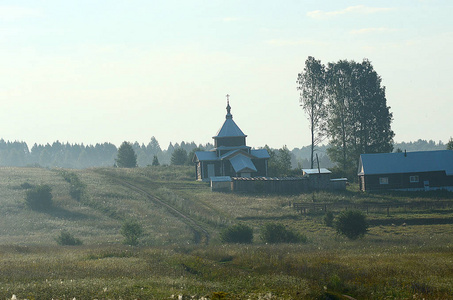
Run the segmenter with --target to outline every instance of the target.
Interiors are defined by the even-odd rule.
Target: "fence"
[[[453,208],[453,201],[418,201],[420,202],[400,203],[383,203],[363,204],[341,203],[293,203],[292,205],[295,210],[301,213],[306,214],[309,212],[323,211],[325,212],[329,211],[350,210],[360,210],[366,212],[367,214],[371,212],[386,212],[388,217],[390,214],[390,210],[401,210],[405,211],[412,210],[421,210],[444,209]]]

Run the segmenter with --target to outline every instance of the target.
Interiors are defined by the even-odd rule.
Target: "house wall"
[[[196,165],[196,178],[197,180],[201,180],[202,178],[202,163],[200,162],[199,161]]]
[[[406,189],[424,189],[424,182],[429,180],[429,188],[438,188],[450,186],[453,186],[453,176],[446,176],[445,171],[437,171],[435,172],[420,172],[412,173],[392,174],[370,175],[363,175],[359,176],[360,187],[362,191],[379,190]],[[418,182],[410,182],[410,176],[418,176]],[[388,184],[380,184],[380,178],[388,178]]]
[[[229,160],[224,160],[222,161],[224,173],[223,172],[222,176],[229,176],[233,177],[236,176],[235,170],[234,169]]]
[[[252,176],[261,177],[265,177],[267,176],[266,169],[266,159],[252,159],[252,161],[255,166],[257,170],[257,172],[252,174],[254,175]]]
[[[210,164],[214,164],[214,168],[215,176],[219,176],[222,174],[220,173],[221,167],[220,162],[214,161],[202,161],[197,163],[197,180],[205,180],[209,179],[208,176],[208,165]]]

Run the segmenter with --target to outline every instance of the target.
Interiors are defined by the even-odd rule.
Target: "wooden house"
[[[213,138],[215,149],[208,151],[199,151],[195,153],[193,160],[196,170],[196,180],[209,181],[211,177],[225,176],[236,177],[248,177],[267,176],[267,162],[270,157],[266,149],[253,149],[246,145],[246,136],[233,120],[231,109],[228,99],[226,108],[227,112],[226,118],[221,128]]]
[[[438,151],[427,151],[396,153],[364,154],[360,156],[358,173],[360,188],[363,191],[378,190],[421,190],[444,189],[453,191],[453,151],[449,150],[442,150]]]

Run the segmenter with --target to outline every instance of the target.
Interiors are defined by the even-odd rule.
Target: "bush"
[[[27,182],[25,182],[21,184],[20,187],[22,189],[29,189],[33,188],[33,185]]]
[[[365,216],[362,212],[358,211],[353,211],[349,210],[347,211],[343,211],[338,217],[335,223],[335,228],[337,231],[337,233],[344,235],[350,239],[354,240],[360,237],[362,237],[367,233],[368,229],[368,224]]]
[[[31,189],[27,190],[25,198],[26,203],[30,208],[38,210],[47,209],[51,207],[52,205],[52,201],[51,186],[47,185],[42,184],[44,185],[39,185]]]
[[[143,229],[141,225],[134,221],[129,220],[124,222],[121,228],[121,234],[125,237],[124,244],[131,245],[133,246],[138,245],[138,240],[143,233]]]
[[[66,231],[62,231],[59,236],[55,239],[56,241],[59,245],[71,245],[69,246],[77,245],[81,245],[82,243],[83,242],[79,239],[74,237],[73,235]]]
[[[332,212],[330,211],[328,212],[324,215],[324,224],[329,227],[333,227],[334,216]]]
[[[269,223],[265,224],[261,231],[261,238],[263,242],[268,243],[291,243],[306,242],[306,237],[286,228],[284,225],[280,224]]]
[[[252,243],[253,237],[253,229],[250,227],[244,224],[238,224],[229,227],[223,231],[221,232],[220,237],[222,242],[229,243]]]
[[[61,174],[65,181],[66,181],[70,184],[70,188],[69,193],[72,198],[78,201],[82,200],[84,196],[85,192],[85,184],[83,184],[77,174],[65,171],[63,171],[59,174]]]

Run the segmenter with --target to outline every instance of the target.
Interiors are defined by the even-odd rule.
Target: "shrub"
[[[328,212],[324,215],[324,224],[329,227],[333,227],[334,216],[332,212],[330,211]]]
[[[124,222],[121,228],[121,233],[125,238],[126,239],[122,242],[125,244],[134,246],[138,244],[138,240],[143,233],[143,229],[141,225],[134,221],[129,220]]]
[[[220,235],[222,242],[229,243],[252,243],[253,237],[253,229],[250,227],[244,224],[239,224],[228,227],[223,231],[222,231]]]
[[[368,229],[368,224],[365,215],[359,211],[355,211],[350,210],[346,211],[343,211],[338,217],[335,223],[335,228],[337,231],[337,233],[344,235],[350,239],[354,240],[360,237],[362,237],[367,233]]]
[[[77,245],[81,245],[82,243],[83,242],[79,239],[74,237],[73,235],[66,231],[61,231],[60,235],[55,239],[58,244],[61,245],[71,245],[69,246]]]
[[[59,174],[61,174],[65,181],[66,181],[70,184],[70,188],[69,193],[72,198],[78,201],[82,200],[84,196],[85,192],[85,186],[81,181],[77,174],[65,171],[63,171]]]
[[[51,208],[52,204],[52,200],[51,187],[48,185],[43,184],[35,187],[26,191],[25,201],[30,208],[38,210]]]
[[[264,225],[261,231],[261,238],[263,242],[268,243],[291,243],[306,242],[306,237],[295,232],[285,227],[283,224],[268,223]]]
[[[21,184],[20,187],[22,189],[28,189],[33,188],[33,185],[27,182],[25,182]]]

